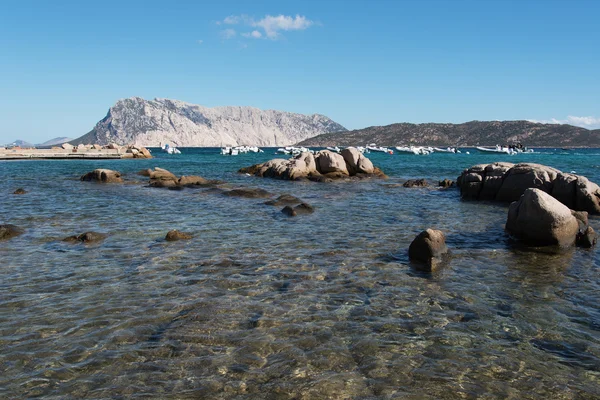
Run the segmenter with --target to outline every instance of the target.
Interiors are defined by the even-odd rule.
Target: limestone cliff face
[[[231,106],[209,108],[176,100],[162,99],[146,100],[136,97],[120,100],[111,108],[105,118],[98,122],[92,131],[70,143],[77,144],[106,144],[110,143],[125,144],[132,144],[140,146],[157,146],[161,143],[184,147],[189,146],[206,147],[232,145],[282,146],[293,144],[323,133],[346,131],[345,127],[320,114],[307,115],[271,110],[261,110],[256,108]]]

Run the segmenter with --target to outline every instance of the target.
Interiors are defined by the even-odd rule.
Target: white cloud
[[[569,115],[566,119],[560,119],[552,118],[549,120],[529,120],[532,122],[542,123],[549,124],[567,124],[586,128],[591,129],[596,129],[600,128],[600,118],[591,116],[583,117],[573,116]]]
[[[224,39],[231,39],[235,37],[237,33],[234,29],[226,29],[221,31],[221,37]]]
[[[277,16],[273,16],[267,15],[262,19],[254,23],[253,26],[259,27],[263,28],[267,37],[273,39],[277,38],[279,35],[279,31],[305,30],[306,29],[313,25],[313,21],[307,19],[303,16],[297,15],[294,17],[281,15]]]
[[[274,40],[278,39],[281,35],[281,31],[294,31],[305,30],[316,23],[308,19],[304,16],[296,15],[295,17],[283,15],[279,15],[275,16],[267,15],[261,19],[256,20],[246,15],[240,15],[238,16],[232,15],[223,19],[223,21],[218,21],[217,25],[225,24],[230,25],[236,25],[238,24],[249,27],[258,28],[250,32],[241,34],[242,36],[250,38],[268,38]],[[226,29],[222,33],[229,31],[236,32],[231,29]],[[231,38],[236,35],[232,35],[225,38]]]
[[[254,30],[254,31],[246,33],[243,33],[242,36],[249,38],[255,38],[257,39],[262,37],[262,35],[260,31]]]

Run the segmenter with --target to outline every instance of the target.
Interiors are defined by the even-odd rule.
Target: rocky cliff
[[[504,145],[519,142],[526,146],[589,147],[600,147],[600,130],[590,130],[569,125],[535,123],[527,121],[473,121],[461,124],[441,123],[426,123],[420,124],[400,123],[384,126],[375,126],[357,130],[343,132],[323,134],[303,141],[298,144],[306,146],[353,146],[374,143],[385,146],[408,145],[455,146],[493,146],[497,144]]]
[[[136,97],[119,100],[109,111],[105,118],[98,122],[90,132],[70,143],[75,144],[96,144],[104,145],[113,142],[119,144],[132,144],[140,146],[156,146],[167,143],[177,146],[193,146],[204,147],[232,145],[283,146],[292,144],[323,133],[345,131],[345,127],[320,114],[307,115],[271,110],[262,110],[251,107],[238,107],[230,106],[209,108],[176,100],[162,99],[146,100]]]

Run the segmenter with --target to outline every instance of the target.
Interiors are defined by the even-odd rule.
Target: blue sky
[[[592,128],[600,128],[600,1],[493,1],[223,1],[50,1],[4,0],[0,13],[0,144],[23,138],[35,143],[59,136],[77,137],[89,131],[117,99],[134,96],[172,98],[207,106],[244,105],[303,113],[323,113],[350,129],[401,122],[454,122],[522,119],[569,122]]]

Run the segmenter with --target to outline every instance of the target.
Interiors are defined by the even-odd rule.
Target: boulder
[[[343,156],[340,154],[327,150],[323,150],[316,153],[315,158],[317,169],[321,174],[326,174],[332,172],[336,172],[348,176],[350,175]]]
[[[291,216],[296,216],[302,214],[310,214],[314,212],[314,208],[310,205],[306,203],[302,203],[294,207],[289,206],[289,205],[284,207],[284,208],[280,211],[286,215]]]
[[[356,175],[357,173],[361,173],[372,174],[374,171],[374,167],[371,161],[355,148],[354,147],[350,147],[341,151],[341,154],[345,161],[347,169],[350,175]]]
[[[600,187],[583,176],[578,176],[575,192],[575,209],[586,211],[592,214],[600,214]]]
[[[12,193],[18,195],[26,194],[27,192],[26,190],[22,188],[19,188],[17,189]]]
[[[185,240],[193,238],[190,234],[176,230],[170,230],[166,235],[165,240],[170,241]]]
[[[206,185],[210,183],[210,181],[202,177],[198,176],[181,176],[178,181],[179,186],[199,186]]]
[[[410,261],[415,263],[417,269],[429,272],[435,269],[438,264],[442,261],[442,257],[449,252],[445,242],[445,236],[442,231],[431,229],[427,229],[419,234],[410,244],[408,252]]]
[[[576,192],[578,177],[577,175],[565,173],[559,173],[553,183],[551,195],[569,208],[572,209],[576,209],[575,205],[576,201]]]
[[[591,226],[589,226],[582,232],[577,233],[576,242],[578,246],[586,248],[590,248],[596,245],[597,241],[597,235]]]
[[[74,147],[74,146],[68,143],[65,143],[61,145],[62,149],[68,150],[72,150]]]
[[[84,233],[83,234],[66,237],[63,241],[68,242],[80,242],[87,243],[98,242],[104,240],[106,237],[106,235],[101,233],[95,232],[90,232],[92,231]]]
[[[20,235],[24,232],[22,229],[14,225],[10,224],[0,224],[0,240],[7,240]]]
[[[117,150],[121,150],[121,146],[118,145],[114,143],[111,143],[107,145],[106,148],[109,149]]]
[[[526,163],[516,165],[508,170],[504,178],[501,186],[496,195],[496,200],[506,202],[517,201],[526,189],[532,188],[539,189],[547,193],[551,193],[552,189],[552,184],[560,172],[560,171],[553,168],[538,164]]]
[[[413,180],[413,179],[407,181],[403,183],[403,187],[411,188],[416,187],[427,187],[428,185],[427,181],[425,179],[421,178],[422,179],[417,179]]]
[[[122,183],[123,181],[120,173],[116,171],[105,169],[97,169],[82,176],[81,175],[80,181],[91,181],[103,183]]]
[[[152,187],[167,188],[171,187],[178,186],[179,179],[174,174],[167,170],[161,168],[155,167],[154,171],[150,171],[149,175],[150,179],[149,184]]]
[[[479,196],[479,200],[494,200],[503,183],[506,173],[515,165],[511,163],[497,162],[485,166],[484,171],[485,175],[482,182],[482,187]]]
[[[152,156],[150,152],[147,148],[143,147],[139,148],[139,153],[134,157],[139,158],[144,158],[148,159],[152,158]]]
[[[531,188],[526,190],[519,200],[510,204],[506,225],[507,232],[516,238],[529,245],[538,246],[552,245],[569,246],[574,244],[579,230],[579,224],[577,218],[572,214],[570,209],[547,193],[540,189]]]
[[[438,186],[444,188],[448,188],[453,187],[455,186],[455,182],[451,180],[447,179],[445,179],[443,180],[438,182]]]

